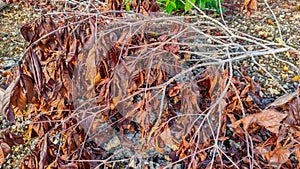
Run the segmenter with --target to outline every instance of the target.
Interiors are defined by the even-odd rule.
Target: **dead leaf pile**
[[[3,133],[0,141],[1,163],[5,163],[5,159],[12,151],[12,147],[38,137],[40,139],[33,150],[23,160],[21,168],[94,168],[101,166],[120,168],[125,165],[136,166],[131,162],[116,158],[116,148],[125,147],[142,156],[152,156],[146,153],[153,151],[163,157],[169,164],[159,164],[161,168],[178,163],[185,168],[205,168],[209,166],[216,168],[238,168],[283,166],[289,168],[297,165],[300,160],[299,144],[299,91],[291,96],[286,96],[268,105],[260,94],[260,86],[252,79],[243,74],[231,78],[227,70],[221,71],[215,66],[199,66],[200,62],[192,62],[190,58],[184,51],[196,50],[180,44],[182,40],[195,34],[186,25],[173,22],[150,24],[144,21],[151,13],[159,10],[155,1],[133,1],[131,5],[140,7],[136,10],[145,16],[137,15],[133,18],[127,18],[121,13],[106,13],[102,15],[71,15],[66,18],[46,15],[21,27],[21,33],[29,43],[22,61],[9,76],[7,82],[8,88],[0,91],[0,98],[4,103],[0,109],[11,123],[15,123],[15,118],[28,118],[28,139],[9,132]],[[109,1],[108,6],[113,10],[123,9],[124,5],[118,1]],[[222,30],[208,31],[206,35],[223,36]],[[110,143],[113,139],[117,140],[115,144]],[[233,84],[227,89],[227,83]],[[150,166],[145,164],[145,168]]]

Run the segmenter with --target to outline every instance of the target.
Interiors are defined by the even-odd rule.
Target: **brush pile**
[[[283,96],[272,103],[262,97],[260,85],[246,74],[246,68],[235,69],[234,63],[240,60],[251,59],[262,55],[289,52],[299,56],[299,51],[288,46],[245,36],[228,28],[218,21],[204,14],[181,17],[161,14],[156,4],[149,2],[140,4],[135,13],[122,11],[125,7],[113,0],[110,4],[100,3],[70,3],[64,4],[65,11],[48,14],[23,26],[20,31],[28,44],[23,56],[13,70],[5,74],[7,87],[0,90],[1,110],[11,126],[3,130],[0,142],[1,165],[21,145],[29,145],[33,148],[27,152],[19,165],[23,168],[94,168],[98,167],[119,168],[159,168],[175,166],[181,168],[203,168],[207,167],[218,168],[249,168],[279,166],[290,168],[299,166],[300,158],[299,142],[300,138],[300,112],[299,90]],[[72,12],[76,9],[86,9],[85,12]],[[252,50],[247,50],[250,45]]]

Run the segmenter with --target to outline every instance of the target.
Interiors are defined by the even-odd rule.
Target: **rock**
[[[0,1],[0,10],[7,6],[9,4],[7,4],[1,0]]]

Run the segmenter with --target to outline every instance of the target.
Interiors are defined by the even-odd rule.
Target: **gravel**
[[[267,1],[274,13],[278,21],[282,36],[282,41],[281,39],[279,30],[274,17],[264,1],[260,0],[258,3],[258,11],[254,12],[250,17],[239,13],[235,13],[234,16],[228,15],[224,18],[227,22],[226,24],[233,29],[243,32],[255,37],[267,40],[267,41],[286,44],[299,50],[300,50],[300,31],[299,27],[300,23],[300,13],[295,8],[300,5],[300,2],[295,0],[289,1],[274,1],[276,0]],[[280,53],[275,56],[271,55],[266,55],[258,57],[253,60],[250,59],[241,61],[236,64],[240,67],[249,67],[247,74],[260,84],[262,88],[262,96],[266,98],[271,97],[275,98],[285,93],[289,93],[295,91],[299,83],[299,73],[298,71],[300,63],[300,59],[298,55],[288,52]]]

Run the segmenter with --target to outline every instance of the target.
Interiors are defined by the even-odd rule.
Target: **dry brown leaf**
[[[48,156],[48,133],[46,133],[40,146],[41,146],[40,149],[40,155],[39,168],[44,168],[46,160],[47,160]]]
[[[31,103],[34,96],[34,85],[31,77],[27,75],[23,74],[22,73],[21,77],[23,85],[25,89],[26,95],[29,103]]]
[[[290,152],[288,147],[286,146],[281,146],[279,143],[276,148],[271,152],[269,154],[269,162],[272,166],[276,167],[280,166],[286,162],[287,162],[291,153]]]
[[[175,84],[177,85],[172,86],[168,93],[169,97],[174,97],[180,92],[182,85],[179,83]]]
[[[34,30],[34,26],[35,22],[34,21],[30,21],[32,22],[28,23],[21,27],[20,31],[22,35],[27,42],[30,42],[33,38],[35,34]]]
[[[256,12],[258,8],[257,7],[257,0],[244,0],[244,3],[242,7],[241,8],[241,12],[245,9],[247,10],[247,14],[248,18],[250,16],[252,12],[251,13],[251,8],[253,8]]]
[[[40,92],[42,87],[42,70],[40,61],[34,50],[30,49],[29,52],[30,52],[29,55],[30,57],[28,59],[28,65],[30,70],[32,74],[32,76],[34,80],[34,82],[37,86],[38,91]],[[38,93],[41,94],[43,93]]]
[[[255,0],[251,0],[250,6],[256,11],[258,10],[257,5],[257,1]]]
[[[228,137],[222,136],[217,139],[222,142],[228,140],[230,138]]]
[[[97,73],[96,60],[96,50],[95,45],[89,52],[87,57],[86,60],[86,70],[85,79],[88,80],[89,80],[90,86],[88,88],[88,98],[90,98],[94,96],[95,95],[94,90],[95,85],[94,83],[94,79]]]
[[[6,131],[6,132],[1,134],[3,134],[3,141],[7,143],[10,147],[20,144],[24,144],[24,142],[23,137],[13,133],[10,131]]]
[[[166,145],[170,147],[171,148],[173,148],[177,146],[173,140],[173,137],[171,131],[168,126],[164,128],[164,131],[159,135],[161,136],[159,136],[164,143]]]
[[[34,138],[33,131],[40,137],[44,136],[48,131],[51,127],[51,121],[50,123],[51,119],[48,116],[44,115],[40,115],[42,116],[36,117],[33,121],[34,123],[29,125],[29,132],[32,138],[33,136]]]
[[[298,162],[298,168],[300,165],[300,148],[295,148],[294,151],[296,158]]]
[[[3,142],[1,143],[0,144],[0,165],[2,165],[5,161],[5,159],[9,153],[10,155],[11,151],[12,153],[11,148],[7,143]]]
[[[267,106],[267,108],[274,107],[282,106],[287,103],[291,101],[292,99],[298,95],[299,91],[294,91],[296,92],[286,94],[280,97],[273,102]]]
[[[241,125],[239,124],[243,124],[243,126],[244,130],[248,130],[249,128],[252,124],[256,124],[260,126],[264,127],[271,132],[276,134],[279,132],[280,122],[287,117],[287,114],[284,114],[277,111],[273,109],[267,109],[265,110],[264,110],[259,113],[249,115],[231,124],[232,128],[236,128]]]
[[[300,109],[300,98],[298,97],[295,98],[290,102],[289,107],[289,111],[290,117],[289,115],[288,119],[291,120],[289,124],[295,124],[299,125],[300,123],[300,113],[299,115]]]
[[[25,110],[27,103],[27,98],[25,92],[24,93],[23,88],[18,85],[15,89],[12,96],[11,101],[11,103],[14,107],[14,112],[19,114],[23,114],[21,113]]]
[[[163,141],[158,137],[156,137],[155,140],[155,147],[156,151],[161,152],[159,153],[164,154]]]
[[[12,110],[11,105],[11,100],[12,94],[14,91],[14,90],[19,83],[20,77],[20,71],[18,66],[16,70],[14,80],[9,85],[7,89],[5,90],[0,89],[0,103],[1,101],[0,108],[0,112],[5,114],[5,118],[6,117],[8,121],[13,122],[15,122],[15,116]]]
[[[72,88],[73,88],[72,84],[72,80],[69,73],[67,72],[69,71],[64,70],[61,75],[61,80],[63,84],[66,89],[66,94],[61,94],[66,97],[70,100],[71,100]]]
[[[276,144],[277,140],[277,137],[275,136],[271,136],[273,137],[268,138],[261,146],[259,145],[255,147],[255,148],[259,154],[260,154],[264,157],[268,156],[270,155],[268,154]],[[268,158],[270,157],[266,157]]]
[[[268,18],[269,19],[266,19],[267,24],[274,26],[275,26],[275,24],[272,20]]]

